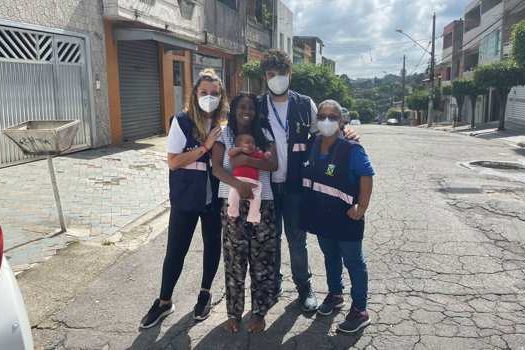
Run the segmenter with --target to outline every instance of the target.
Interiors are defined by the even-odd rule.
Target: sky
[[[294,35],[308,35],[321,37],[325,45],[323,55],[336,61],[336,74],[346,74],[352,79],[381,77],[387,74],[401,74],[403,53],[407,55],[407,74],[424,71],[430,60],[430,56],[404,36],[394,30],[400,28],[430,50],[430,43],[432,35],[432,13],[436,11],[436,51],[437,63],[440,59],[442,48],[441,36],[444,26],[454,20],[462,17],[467,0],[282,0],[294,13]]]

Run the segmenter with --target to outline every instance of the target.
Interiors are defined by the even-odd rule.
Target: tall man
[[[282,274],[280,269],[281,261],[281,239],[283,224],[289,248],[292,276],[298,292],[302,309],[307,312],[315,311],[318,305],[315,294],[311,285],[311,274],[309,269],[306,236],[306,232],[299,228],[300,193],[302,186],[302,178],[301,171],[305,157],[306,145],[310,136],[315,130],[317,107],[310,97],[302,95],[289,89],[292,67],[292,63],[286,52],[275,50],[269,50],[261,62],[261,67],[264,72],[269,92],[259,98],[259,110],[269,123],[273,132],[278,156],[278,170],[272,174],[272,184],[276,213],[277,247],[276,269],[277,293],[281,293]]]

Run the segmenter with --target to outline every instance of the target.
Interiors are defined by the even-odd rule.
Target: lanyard
[[[275,116],[279,124],[285,132],[288,140],[289,134],[289,128],[288,119],[286,115],[285,118],[285,122],[284,126],[283,123],[277,110],[271,98],[268,96],[269,101],[272,108]]]

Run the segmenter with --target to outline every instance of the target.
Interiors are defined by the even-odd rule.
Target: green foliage
[[[271,29],[273,26],[273,22],[274,20],[271,5],[270,7],[267,3],[263,3],[262,6],[262,21],[264,26]]]
[[[495,88],[502,93],[508,93],[512,87],[525,84],[525,73],[523,69],[519,67],[515,62],[508,60],[502,61],[491,64],[479,66],[474,72],[474,79],[476,84],[484,89]]]
[[[447,85],[442,87],[442,91],[441,92],[443,96],[451,96],[452,94],[452,87],[451,85]]]
[[[294,65],[291,84],[291,88],[294,90],[311,97],[317,104],[327,99],[333,99],[337,101],[344,107],[351,109],[354,103],[351,94],[350,86],[341,78],[337,76],[326,66],[309,64]]]
[[[349,111],[348,119],[351,120],[360,119],[360,114],[356,111]]]
[[[264,74],[261,68],[260,63],[259,61],[252,61],[245,63],[242,67],[242,72],[244,77],[249,78],[258,79],[262,78]]]
[[[354,109],[359,113],[360,119],[362,123],[368,123],[373,121],[376,114],[377,108],[376,104],[374,101],[367,99],[356,99],[354,105]]]
[[[458,100],[467,96],[476,96],[484,93],[486,89],[483,89],[477,85],[475,81],[471,80],[458,79],[458,80],[453,81],[452,86],[452,95]]]
[[[514,61],[521,67],[525,67],[525,19],[515,25],[513,28],[512,37],[511,41],[512,41],[513,52],[512,53]]]
[[[429,94],[427,91],[423,90],[416,90],[413,94],[407,97],[407,105],[409,109],[417,111],[425,110],[428,106],[429,100]]]
[[[394,118],[401,122],[402,112],[399,110],[394,108],[390,108],[387,112],[386,116],[388,120]],[[405,111],[405,114],[404,119],[408,119],[410,115],[410,113],[409,111]]]

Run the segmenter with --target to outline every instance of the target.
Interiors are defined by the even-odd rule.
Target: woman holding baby
[[[226,329],[234,333],[240,331],[240,323],[244,309],[244,296],[246,273],[249,264],[251,282],[251,296],[252,304],[251,317],[247,325],[248,331],[255,333],[261,332],[265,326],[264,318],[268,310],[275,302],[275,255],[276,251],[275,212],[271,187],[270,173],[278,167],[275,145],[270,131],[262,126],[256,108],[256,96],[248,94],[240,94],[232,100],[227,124],[212,152],[213,173],[220,181],[218,198],[223,199],[222,215],[223,227],[223,255],[225,266],[227,316]]]

